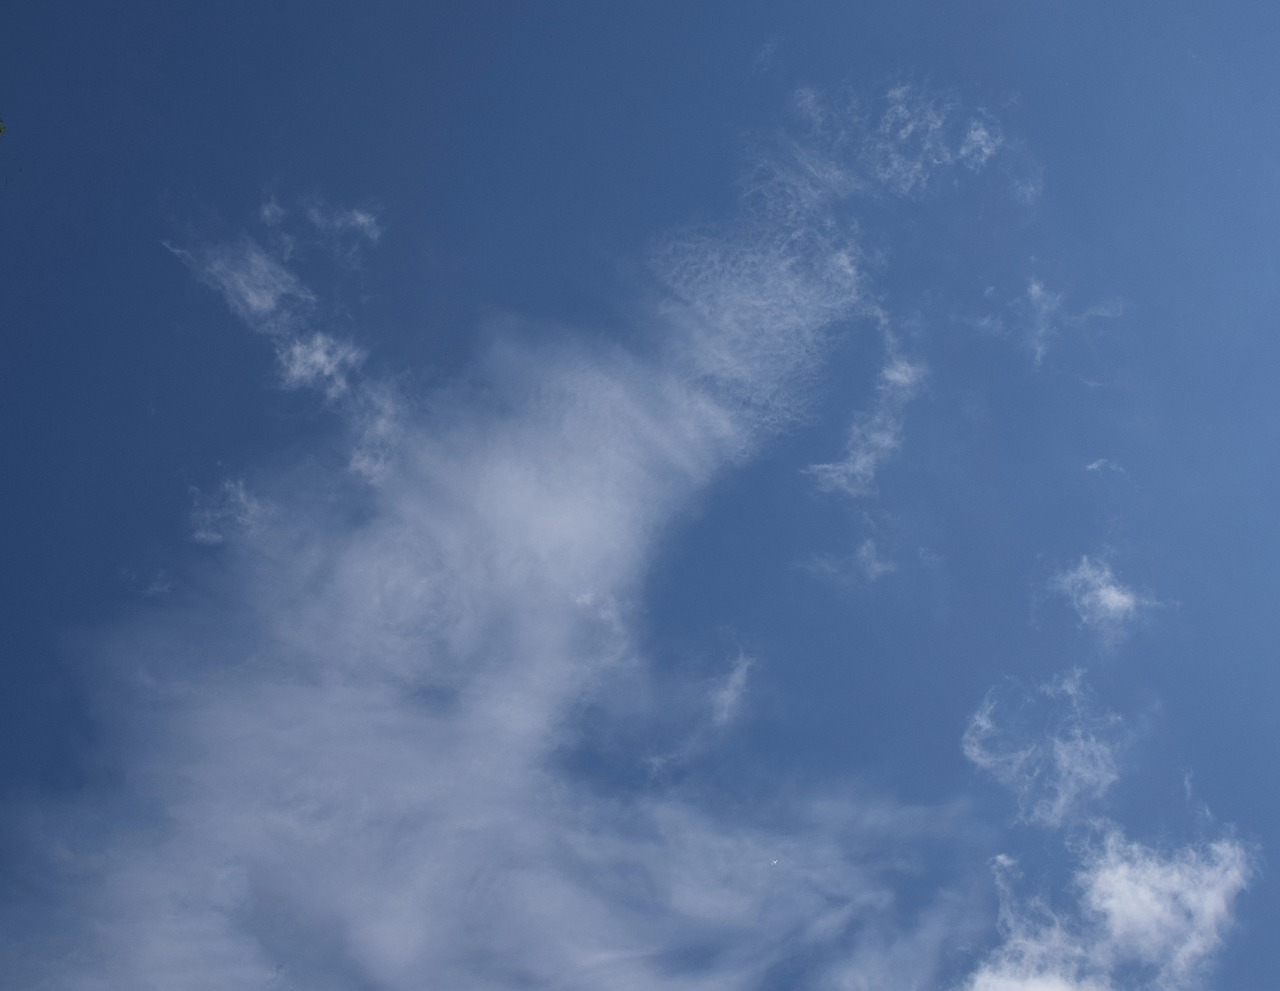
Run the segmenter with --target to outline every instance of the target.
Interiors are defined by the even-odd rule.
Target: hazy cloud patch
[[[191,514],[192,539],[198,543],[209,545],[221,544],[234,532],[256,532],[268,521],[269,509],[249,492],[244,480],[226,480],[211,494],[195,492]]]
[[[1081,624],[1092,631],[1106,644],[1111,645],[1121,639],[1141,616],[1158,604],[1156,600],[1125,585],[1117,579],[1108,562],[1085,555],[1076,566],[1058,574],[1050,581],[1050,588],[1068,598],[1076,612]]]
[[[1034,693],[1026,693],[1012,683],[991,691],[973,716],[963,738],[964,754],[973,764],[1010,789],[1017,799],[1020,820],[1050,827],[1060,827],[1082,820],[1090,805],[1103,798],[1120,777],[1119,764],[1128,735],[1118,715],[1095,710],[1080,669],[1067,676],[1044,684]]]

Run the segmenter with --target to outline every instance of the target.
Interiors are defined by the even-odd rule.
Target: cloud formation
[[[854,986],[892,968],[931,980],[944,935],[966,914],[953,892],[919,908],[895,905],[896,847],[905,841],[955,842],[965,834],[954,808],[912,808],[883,797],[812,794],[731,814],[695,791],[636,775],[636,785],[602,790],[568,760],[574,752],[606,752],[576,715],[585,707],[629,713],[650,688],[632,634],[641,582],[662,530],[696,492],[792,417],[833,333],[861,307],[863,279],[854,233],[783,185],[720,229],[675,235],[652,253],[662,293],[651,314],[656,358],[581,339],[540,346],[513,332],[499,338],[461,383],[411,407],[362,367],[363,350],[320,329],[323,302],[288,265],[297,241],[241,239],[175,253],[276,349],[284,385],[315,387],[351,425],[353,472],[335,475],[306,461],[260,472],[270,515],[235,481],[197,510],[196,531],[220,550],[201,603],[147,613],[104,645],[95,661],[116,761],[131,787],[90,809],[71,809],[32,830],[31,846],[60,895],[46,906],[40,976],[65,989],[165,987],[382,988],[534,986],[712,988],[754,985],[787,968],[814,986]],[[727,727],[745,705],[753,662],[743,656],[707,698],[710,724]],[[885,371],[886,388],[898,388],[912,373],[906,366]],[[273,231],[288,219],[283,207],[263,214]]]
[[[744,696],[746,692],[749,673],[755,662],[745,654],[739,654],[728,676],[722,685],[712,693],[712,721],[715,726],[722,727],[730,723],[738,714],[742,706]]]
[[[1097,320],[1119,318],[1124,312],[1123,302],[1115,298],[1078,310],[1068,308],[1066,293],[1053,289],[1039,276],[1033,275],[1028,280],[1025,289],[1000,304],[1000,309],[977,316],[966,317],[963,321],[987,333],[1012,337],[1029,351],[1035,364],[1042,365],[1054,344],[1065,332],[1081,330]],[[988,286],[984,294],[988,299],[997,300],[1000,296],[995,286]],[[1027,193],[1034,199],[1039,193]]]
[[[1127,735],[1118,715],[1095,711],[1079,668],[1068,676],[1050,681],[1030,696],[1009,683],[1001,690],[993,689],[973,716],[963,738],[963,750],[968,760],[1010,789],[1018,800],[1020,820],[1054,828],[1079,820],[1091,804],[1101,799],[1119,779],[1119,761]]]
[[[1245,846],[1231,837],[1162,851],[1127,838],[1122,828],[1097,815],[1095,808],[1117,781],[1127,732],[1118,716],[1094,710],[1080,669],[1042,686],[1037,696],[993,691],[974,715],[962,741],[966,757],[1015,793],[1021,821],[1054,829],[1069,827],[1087,837],[1067,844],[1079,861],[1069,884],[1070,905],[1057,909],[1044,896],[1020,897],[1021,875],[1015,859],[1002,854],[993,861],[1000,895],[999,943],[963,985],[967,991],[1112,991],[1141,988],[1165,991],[1196,986],[1234,919],[1233,902],[1254,875],[1254,861]]]
[[[1113,826],[1089,846],[1073,879],[1079,902],[1068,912],[1056,912],[1042,900],[1022,901],[1014,894],[1017,866],[1009,857],[998,858],[996,868],[1001,890],[1001,944],[965,984],[966,991],[1115,991],[1145,987],[1166,991],[1195,986],[1233,921],[1232,903],[1254,873],[1249,855],[1240,843],[1227,839],[1165,852],[1129,840]]]
[[[833,336],[873,310],[860,235],[843,210],[854,194],[921,195],[942,167],[979,168],[1003,147],[996,124],[908,87],[897,87],[879,116],[847,118],[809,92],[799,97],[803,129],[755,171],[736,219],[668,237],[650,253],[657,283],[640,354],[584,337],[541,343],[515,326],[476,357],[467,377],[411,404],[365,367],[364,349],[324,328],[324,300],[289,265],[300,235],[280,234],[289,212],[273,200],[260,217],[274,235],[173,251],[276,351],[284,386],[314,388],[346,422],[351,456],[341,469],[303,458],[262,471],[254,490],[230,481],[192,516],[198,539],[218,547],[197,600],[161,605],[104,636],[91,661],[112,781],[86,805],[33,811],[20,821],[43,894],[3,920],[36,951],[5,961],[16,987],[95,991],[143,988],[397,989],[522,987],[676,989],[788,986],[840,989],[937,986],[964,964],[953,947],[978,941],[984,919],[963,868],[977,829],[962,803],[915,806],[841,782],[745,802],[645,773],[645,748],[611,748],[619,726],[643,726],[668,700],[637,643],[644,580],[666,530],[710,484],[797,417]],[[1164,855],[1118,837],[1097,847],[1079,871],[1083,922],[1045,921],[1006,901],[1003,942],[970,979],[971,989],[1095,988],[1132,961],[1173,982],[1189,979],[1218,944],[1249,865],[1232,843]],[[999,778],[1047,787],[1027,814],[1053,823],[1109,785],[1102,726],[1080,717],[1078,689],[1061,686],[1077,721],[1012,751],[1001,742],[994,705],[981,710],[965,746]],[[844,459],[812,470],[832,488],[863,495],[901,440],[901,413],[925,373],[891,349],[870,411],[855,420]],[[748,711],[755,660],[742,655],[716,684],[696,683],[706,721],[720,732]],[[374,243],[380,228],[343,211],[304,216],[316,231]],[[946,884],[906,898],[930,855],[947,859]],[[887,570],[870,540],[857,554],[869,579]]]
[[[1024,328],[1026,343],[1037,365],[1043,362],[1054,339],[1066,328],[1079,328],[1096,319],[1115,319],[1123,314],[1123,305],[1117,300],[1111,300],[1073,313],[1065,309],[1065,294],[1049,289],[1039,277],[1031,277],[1024,298],[1017,302],[1015,310]]]
[[[806,471],[816,479],[819,487],[853,496],[864,496],[873,493],[876,476],[883,464],[898,451],[903,442],[903,416],[905,407],[917,393],[927,374],[925,366],[907,360],[899,355],[891,340],[888,358],[878,377],[875,403],[871,410],[857,414],[851,427],[843,457],[835,462],[811,465]]]
[[[1076,566],[1058,574],[1050,581],[1050,587],[1070,599],[1082,625],[1094,632],[1105,644],[1113,644],[1122,638],[1143,613],[1157,604],[1156,600],[1121,584],[1106,561],[1084,556]]]
[[[198,543],[216,545],[224,542],[229,533],[239,530],[256,531],[265,523],[269,510],[262,502],[250,494],[243,480],[224,480],[215,493],[207,494],[196,492],[191,513],[192,539]]]
[[[333,400],[347,392],[349,376],[364,361],[364,351],[354,344],[313,328],[318,306],[317,296],[285,264],[294,240],[290,239],[287,247],[273,253],[247,234],[229,242],[192,249],[167,245],[200,279],[220,292],[234,314],[255,331],[267,337],[273,343],[284,385],[291,388],[315,387]],[[263,207],[271,225],[278,225],[283,217]]]

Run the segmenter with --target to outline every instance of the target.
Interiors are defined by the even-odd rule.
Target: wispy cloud
[[[1072,312],[1065,309],[1065,293],[1050,290],[1041,279],[1034,277],[1029,281],[1024,298],[1014,306],[1024,330],[1026,343],[1036,363],[1040,364],[1045,359],[1054,340],[1065,329],[1076,329],[1096,319],[1115,319],[1123,314],[1123,306],[1119,301],[1113,300],[1091,306],[1082,311]]]
[[[918,87],[902,86],[891,90],[874,122],[856,101],[832,99],[813,89],[800,90],[793,102],[798,128],[755,151],[744,187],[742,210],[732,222],[684,231],[661,242],[651,256],[653,268],[670,296],[664,303],[666,323],[676,331],[667,339],[670,354],[697,379],[710,384],[719,398],[741,409],[749,407],[756,422],[785,423],[804,406],[807,385],[826,350],[832,331],[859,317],[885,318],[869,294],[870,280],[857,225],[849,216],[850,205],[861,195],[910,194],[924,187],[938,170],[959,165],[979,169],[999,146],[995,128],[960,115],[953,101],[934,100]],[[914,388],[923,370],[894,353],[882,376],[882,391],[889,402]]]
[[[1126,471],[1122,466],[1111,460],[1106,458],[1099,458],[1085,465],[1084,470],[1091,473],[1113,472],[1118,474],[1127,475]]]
[[[745,654],[739,654],[728,676],[721,685],[716,688],[712,695],[712,721],[715,726],[722,727],[730,723],[738,714],[742,707],[747,688],[749,671],[754,667],[756,662]]]
[[[1114,826],[1087,849],[1074,879],[1080,902],[1069,911],[1060,913],[1038,898],[1026,902],[1016,897],[1017,869],[1011,858],[1001,857],[995,862],[1001,889],[1001,945],[967,982],[967,991],[1116,991],[1121,988],[1181,989],[1195,985],[1233,922],[1233,902],[1254,874],[1252,861],[1242,844],[1228,839],[1163,852],[1129,840]]]
[[[997,153],[1003,141],[996,121],[983,117],[964,118],[953,101],[942,101],[915,86],[901,85],[889,90],[886,110],[880,120],[873,154],[877,178],[890,190],[899,194],[908,194],[925,187],[936,169],[958,163],[973,169],[981,168]]]
[[[1064,333],[1080,331],[1096,321],[1119,318],[1125,310],[1120,300],[1108,300],[1077,311],[1069,307],[1067,293],[1051,288],[1040,276],[1032,276],[1027,282],[1025,289],[1001,301],[1001,295],[994,286],[987,287],[984,295],[1000,308],[982,314],[963,318],[964,322],[986,333],[1012,337],[1029,351],[1036,365],[1042,365],[1054,344]]]
[[[851,555],[819,554],[802,563],[801,567],[813,577],[843,584],[858,584],[874,582],[898,569],[894,561],[883,556],[875,537],[866,537]]]
[[[920,852],[944,849],[961,866],[975,829],[959,802],[918,807],[838,781],[756,801],[718,802],[700,788],[644,775],[644,747],[626,749],[607,788],[569,758],[579,751],[605,761],[616,713],[640,720],[667,701],[636,636],[646,575],[669,527],[710,483],[797,416],[832,337],[871,309],[860,234],[839,206],[859,189],[918,196],[943,166],[979,167],[1002,147],[996,125],[910,88],[892,91],[873,125],[802,96],[814,113],[751,184],[735,219],[670,236],[653,246],[654,304],[642,310],[648,349],[636,354],[583,337],[547,344],[514,326],[477,356],[466,377],[413,404],[366,367],[363,349],[331,331],[323,297],[293,271],[286,242],[271,251],[252,238],[174,252],[277,350],[284,385],[315,387],[347,425],[351,469],[332,470],[305,457],[260,471],[271,513],[240,483],[228,482],[192,522],[214,550],[199,602],[161,606],[101,639],[92,669],[104,706],[102,760],[127,787],[27,819],[30,859],[46,893],[4,917],[39,937],[14,982],[79,991],[140,987],[318,989],[507,988],[511,987],[717,989],[793,981],[796,987],[869,988],[936,985],[953,942],[975,940],[982,917],[972,891],[957,885],[906,900],[900,881],[919,886]],[[1167,856],[1119,840],[1103,845],[1078,875],[1098,935],[1054,958],[1045,929],[1006,911],[1006,942],[970,982],[975,989],[1013,988],[1020,975],[1085,974],[1081,954],[1139,963],[1181,980],[1215,947],[1248,868],[1229,845]],[[845,460],[824,468],[837,489],[860,494],[900,443],[901,409],[919,387],[924,370],[893,352],[879,376],[875,407],[854,424]],[[1048,819],[1089,792],[1101,766],[1086,724],[1041,760],[1062,783],[1045,798]],[[721,677],[697,685],[703,719],[720,735],[747,711],[755,661],[740,654]],[[378,238],[362,221],[332,212],[311,226],[371,242]],[[1002,768],[992,708],[978,750]],[[857,554],[869,576],[888,567],[870,541]],[[1222,911],[1181,897],[1186,885],[1213,892]],[[282,206],[261,218],[275,232],[292,216]]]
[[[1072,904],[1056,907],[1047,897],[1020,898],[1021,876],[1014,858],[1002,854],[994,860],[1000,899],[1000,944],[966,981],[965,991],[1117,991],[1121,988],[1180,989],[1196,984],[1233,921],[1233,902],[1255,873],[1254,859],[1243,844],[1230,838],[1162,850],[1128,839],[1121,827],[1097,815],[1094,807],[1119,780],[1119,759],[1128,734],[1118,716],[1094,709],[1079,669],[1044,685],[1034,697],[1015,691],[991,692],[972,719],[962,743],[967,758],[1015,792],[1023,821],[1049,827],[1073,826],[1076,839],[1067,848],[1079,857],[1070,888]]]
[[[760,665],[756,659],[740,651],[726,672],[688,685],[682,689],[669,686],[659,692],[662,712],[644,712],[641,734],[647,737],[647,745],[657,750],[644,758],[643,764],[654,780],[668,780],[673,774],[681,773],[722,744],[727,731],[742,722],[749,706],[749,690],[753,671]],[[668,725],[665,734],[661,728],[663,722]]]
[[[813,975],[856,966],[855,945],[872,961],[902,957],[923,974],[932,964],[895,948],[901,940],[923,941],[912,913],[893,908],[894,847],[910,837],[957,835],[954,810],[912,809],[884,799],[801,798],[777,808],[730,816],[675,788],[600,793],[556,764],[568,720],[585,694],[609,706],[613,672],[636,663],[626,621],[657,527],[728,453],[716,404],[650,366],[581,349],[548,355],[513,344],[488,362],[493,406],[472,398],[410,427],[389,454],[384,479],[351,510],[313,499],[311,469],[276,478],[277,511],[257,532],[232,534],[216,597],[194,618],[178,613],[123,637],[102,661],[131,690],[116,713],[136,742],[122,752],[139,801],[108,822],[71,820],[64,835],[78,836],[53,876],[77,876],[73,916],[86,924],[65,934],[78,951],[44,963],[59,988],[155,986],[383,987],[544,985],[703,988],[755,983],[786,960],[828,960]],[[740,706],[751,663],[743,657],[708,699],[712,722],[727,723]],[[537,389],[506,376],[535,369]]]
[[[806,402],[804,388],[827,351],[833,329],[862,312],[866,278],[861,265],[861,248],[849,229],[830,224],[830,200],[806,201],[810,191],[781,183],[754,199],[743,219],[716,229],[687,231],[666,240],[652,252],[652,267],[669,294],[662,304],[666,325],[672,329],[665,342],[673,363],[709,387],[719,399],[758,422],[778,426],[792,419]]]
[[[1050,291],[1040,279],[1032,278],[1026,291],[1025,306],[1027,317],[1027,342],[1037,364],[1042,362],[1048,351],[1051,340],[1057,333],[1061,318],[1060,313],[1064,298],[1062,293]]]
[[[1116,577],[1107,561],[1084,556],[1076,566],[1058,574],[1050,582],[1050,588],[1064,595],[1071,601],[1082,625],[1096,633],[1104,643],[1113,644],[1123,637],[1130,627],[1142,614],[1158,604],[1155,599],[1122,584]]]
[[[1080,669],[1070,675],[1047,683],[1030,695],[1012,685],[990,692],[972,718],[963,738],[963,750],[968,760],[1012,790],[1018,801],[1020,820],[1055,828],[1076,821],[1119,780],[1119,760],[1128,736],[1120,718],[1112,713],[1094,711]]]
[[[874,407],[856,416],[850,429],[844,456],[837,462],[811,465],[807,470],[822,488],[841,492],[853,496],[864,496],[873,493],[876,476],[883,464],[899,450],[903,442],[903,419],[905,407],[914,398],[926,377],[926,369],[922,364],[910,362],[897,353],[897,347],[891,341],[886,362],[878,377]]]
[[[336,234],[351,234],[376,244],[382,236],[382,227],[378,216],[370,210],[354,208],[333,208],[321,202],[313,202],[305,209],[305,215],[310,224],[319,231]]]
[[[679,233],[653,250],[661,297],[647,316],[658,354],[638,356],[581,339],[541,346],[512,331],[477,358],[466,384],[441,390],[426,404],[408,404],[361,365],[362,351],[326,330],[324,301],[276,254],[250,238],[176,253],[277,349],[284,384],[315,386],[350,425],[355,473],[327,474],[310,461],[260,472],[274,511],[257,515],[247,488],[231,482],[202,509],[196,528],[229,551],[206,577],[207,601],[145,618],[101,648],[115,758],[131,787],[107,806],[72,811],[31,842],[49,877],[68,888],[44,938],[57,949],[39,963],[59,988],[140,987],[416,988],[509,986],[718,988],[757,983],[780,967],[800,968],[817,984],[897,967],[930,980],[945,923],[967,916],[952,892],[919,910],[895,905],[896,846],[915,837],[955,843],[966,835],[956,807],[917,809],[879,796],[833,797],[821,791],[729,815],[696,791],[636,774],[634,785],[604,791],[563,764],[564,753],[592,729],[574,718],[588,703],[605,712],[626,710],[647,669],[631,635],[643,578],[661,532],[697,491],[792,416],[833,332],[863,305],[856,233],[792,191],[749,196],[742,216],[718,229]],[[743,655],[706,694],[706,720],[727,728],[744,708],[753,662]],[[901,388],[914,371],[887,368],[885,389]]]
[[[273,253],[246,234],[231,242],[193,249],[166,246],[206,283],[219,290],[233,312],[251,328],[269,338],[274,346],[284,384],[289,387],[314,387],[333,400],[347,392],[350,374],[364,359],[364,351],[353,343],[314,329],[318,302],[316,294],[287,266],[287,251],[283,248]],[[280,222],[273,213],[264,213],[274,223]]]
[[[191,514],[192,540],[207,545],[222,544],[230,534],[240,531],[256,531],[267,521],[269,510],[262,502],[250,494],[243,480],[225,480],[214,493],[208,494],[195,492]]]
[[[763,44],[753,60],[752,68],[755,73],[766,73],[774,67],[778,59],[779,39],[771,38]]]
[[[898,196],[920,196],[935,185],[938,178],[958,168],[973,173],[989,165],[1007,146],[998,120],[982,111],[966,111],[956,98],[910,82],[889,88],[883,99],[871,106],[851,95],[831,96],[811,87],[798,90],[793,100],[797,115],[806,128],[803,140],[791,143],[789,155],[770,163],[768,168],[845,192]]]
[[[168,245],[169,250],[182,260],[204,281],[221,292],[233,312],[256,330],[270,334],[289,334],[298,315],[316,301],[314,294],[280,261],[246,235],[230,242],[198,249],[189,249]]]
[[[307,387],[319,389],[333,400],[348,391],[350,374],[365,360],[365,352],[349,342],[338,340],[325,333],[311,333],[292,337],[281,343],[279,355],[284,384],[289,387]]]

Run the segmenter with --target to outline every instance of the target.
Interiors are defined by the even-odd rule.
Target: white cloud
[[[269,511],[263,503],[250,494],[243,480],[225,480],[214,493],[206,495],[197,491],[194,495],[191,517],[192,539],[201,544],[214,545],[223,543],[229,535],[238,531],[254,532],[260,529],[267,520]]]
[[[317,296],[287,265],[298,239],[280,228],[287,214],[273,197],[260,209],[260,219],[271,230],[274,247],[271,251],[246,234],[225,244],[186,249],[168,246],[200,279],[221,292],[234,314],[273,343],[283,384],[288,388],[314,388],[332,401],[347,397],[354,406],[369,405],[357,397],[349,397],[352,377],[367,356],[356,344],[312,327],[319,317],[320,303]],[[376,242],[376,223],[367,215],[374,228],[369,232],[347,214],[365,219],[363,211],[324,211],[314,206],[308,211],[311,222],[339,232],[352,228],[360,231],[371,241]]]
[[[1041,900],[1021,901],[1016,897],[1017,867],[1008,857],[998,858],[996,866],[1001,889],[1001,944],[965,984],[967,991],[1115,991],[1139,988],[1173,991],[1195,985],[1233,922],[1233,902],[1254,874],[1251,859],[1241,844],[1230,839],[1163,852],[1127,839],[1114,826],[1087,850],[1073,881],[1080,901],[1070,912],[1058,913]]]
[[[897,571],[897,563],[882,554],[878,541],[875,537],[868,536],[859,543],[853,553],[848,555],[818,554],[798,565],[813,577],[840,585],[863,586]],[[872,525],[864,519],[864,525]]]
[[[743,704],[743,699],[746,693],[749,672],[757,663],[745,654],[739,654],[728,676],[722,685],[712,693],[712,723],[717,727],[722,727],[730,723],[738,714]]]
[[[371,211],[357,208],[337,209],[329,207],[321,203],[313,203],[306,209],[306,218],[318,230],[331,233],[356,235],[376,244],[381,237],[382,232],[379,218]]]
[[[993,121],[975,119],[970,122],[957,154],[960,160],[973,169],[981,168],[999,151],[1003,143],[999,128]]]
[[[863,574],[868,581],[874,581],[885,575],[896,571],[896,565],[891,561],[885,559],[881,556],[873,538],[866,538],[859,547],[855,557],[857,563]]]
[[[966,757],[1016,793],[1022,820],[1052,827],[1070,825],[1092,831],[1090,838],[1067,847],[1080,856],[1069,887],[1074,902],[1066,908],[1056,907],[1044,896],[1019,898],[1020,874],[1013,859],[1002,855],[994,861],[1001,903],[999,944],[965,982],[965,991],[1118,991],[1122,988],[1168,991],[1195,986],[1233,921],[1233,902],[1254,874],[1252,859],[1241,843],[1230,838],[1163,851],[1128,839],[1119,827],[1093,815],[1090,809],[1118,780],[1118,755],[1124,743],[1124,729],[1116,715],[1092,711],[1081,670],[1043,686],[1037,698],[991,692],[973,718],[963,740]]]
[[[962,321],[988,334],[1014,337],[1029,351],[1036,365],[1043,363],[1055,342],[1064,332],[1079,331],[1095,320],[1119,318],[1125,310],[1120,300],[1108,300],[1077,311],[1068,307],[1066,293],[1051,288],[1037,275],[1028,280],[1026,288],[1013,298],[999,303],[1004,312],[991,312],[960,317]],[[988,287],[983,296],[994,302],[998,297],[995,287]]]
[[[811,465],[807,470],[817,481],[820,487],[854,496],[864,496],[873,493],[876,476],[883,464],[899,450],[903,442],[903,416],[905,407],[917,393],[927,374],[924,365],[910,362],[900,356],[891,340],[887,360],[878,377],[875,406],[871,409],[856,416],[850,430],[844,456],[837,462]]]
[[[1047,353],[1052,338],[1057,334],[1060,321],[1060,313],[1064,297],[1061,293],[1049,291],[1038,278],[1032,278],[1026,292],[1026,305],[1028,316],[1027,339],[1034,358],[1037,363],[1042,362]]]
[[[709,387],[718,399],[757,422],[776,427],[792,419],[805,403],[805,389],[827,351],[832,329],[862,312],[865,279],[860,262],[860,249],[848,231],[830,225],[826,213],[829,202],[805,202],[808,191],[781,184],[758,201],[745,220],[721,230],[693,231],[671,238],[654,251],[651,264],[671,296],[664,304],[666,320],[673,330],[665,342],[672,361]]]
[[[1028,695],[1011,686],[990,692],[971,720],[962,740],[965,757],[1011,790],[1017,798],[1021,820],[1055,828],[1082,820],[1090,804],[1101,799],[1119,779],[1119,756],[1125,743],[1126,732],[1118,715],[1094,712],[1079,669],[1067,676],[1044,684],[1035,695]]]
[[[259,209],[259,219],[264,226],[271,228],[279,226],[287,216],[287,212],[273,194],[263,201]]]
[[[316,387],[330,398],[335,399],[347,392],[351,372],[358,368],[365,358],[364,352],[349,342],[338,340],[323,332],[294,337],[281,344],[279,354],[284,384],[289,387]]]
[[[1194,978],[1205,959],[1219,948],[1224,932],[1232,922],[1232,901],[1253,875],[1250,860],[1240,843],[1221,839],[1202,848],[1187,847],[1166,856],[1113,832],[1088,860],[1079,879],[1087,909],[1100,920],[1105,937],[1102,957],[1119,962],[1130,959],[1157,969],[1163,984],[1183,987]]]
[[[793,102],[798,116],[809,127],[804,141],[793,146],[794,159],[778,163],[795,169],[789,174],[823,178],[822,184],[847,194],[873,191],[898,196],[918,196],[930,187],[938,176],[957,166],[979,172],[1003,150],[1005,143],[998,121],[983,112],[965,113],[957,100],[908,82],[890,88],[874,112],[857,99],[832,98],[811,87],[798,90]]]
[[[304,310],[315,301],[315,296],[279,261],[247,235],[234,241],[202,249],[191,250],[165,245],[207,283],[221,292],[233,312],[256,330],[271,334],[287,334],[291,331],[292,311]]]
[[[709,483],[797,414],[832,333],[868,308],[860,243],[832,206],[871,175],[887,189],[914,194],[943,163],[981,164],[987,141],[911,91],[893,91],[886,114],[844,172],[826,157],[837,139],[800,141],[732,223],[671,238],[652,252],[662,298],[645,317],[658,345],[641,357],[582,338],[543,345],[512,331],[478,356],[467,378],[414,405],[361,369],[362,351],[317,326],[324,306],[285,263],[250,239],[178,255],[276,348],[286,384],[310,384],[332,399],[351,433],[350,472],[329,471],[306,457],[263,473],[271,514],[233,482],[201,527],[229,550],[201,575],[202,597],[149,612],[103,639],[93,668],[104,703],[101,758],[127,787],[29,820],[31,858],[54,893],[20,922],[43,928],[17,979],[78,991],[126,988],[416,989],[509,987],[714,989],[757,986],[792,967],[814,988],[870,989],[934,984],[951,940],[973,938],[981,915],[966,892],[900,899],[898,881],[919,884],[919,849],[969,844],[968,814],[958,806],[913,807],[842,784],[730,807],[691,787],[624,774],[607,790],[567,760],[576,746],[598,756],[615,715],[665,703],[634,636],[646,574],[666,530]],[[1207,955],[1225,921],[1207,908],[1164,913],[1146,930],[1127,906],[1149,891],[1159,904],[1177,888],[1155,854],[1149,864],[1121,846],[1116,861],[1142,870],[1087,874],[1119,960],[1160,942],[1177,922],[1202,948],[1177,974]],[[899,442],[891,417],[919,386],[921,368],[892,354],[879,378],[877,408],[852,434],[843,488],[865,486]],[[744,656],[700,698],[712,727],[728,727],[743,709],[753,663]],[[1217,883],[1223,905],[1235,894],[1218,858],[1192,879]],[[992,981],[1024,958],[996,956],[980,972]],[[863,544],[866,567],[884,567],[873,544]],[[606,714],[597,728],[580,717],[591,706]],[[377,240],[356,221],[346,234]]]
[[[130,690],[115,711],[132,741],[123,754],[137,801],[103,825],[73,819],[67,829],[89,835],[62,870],[77,876],[75,953],[44,962],[58,987],[335,988],[503,987],[517,980],[569,988],[625,987],[714,988],[756,982],[781,961],[812,952],[852,965],[840,946],[875,934],[888,959],[913,925],[893,908],[891,848],[912,837],[956,835],[955,810],[905,808],[879,799],[801,800],[730,817],[673,788],[642,789],[615,799],[558,768],[566,721],[585,694],[608,705],[612,673],[637,663],[626,623],[656,529],[725,455],[723,411],[661,372],[616,355],[577,350],[549,355],[517,349],[492,359],[485,378],[502,393],[490,406],[472,398],[406,430],[359,514],[316,498],[312,468],[276,478],[277,510],[257,533],[226,536],[236,549],[198,617],[179,611],[124,635],[102,660]],[[742,657],[709,700],[712,721],[725,724],[740,706],[751,661]],[[536,389],[505,376],[515,367],[536,370]]]
[[[859,309],[863,279],[852,234],[785,197],[751,205],[741,223],[671,239],[653,255],[667,297],[650,313],[659,355],[638,357],[584,339],[540,346],[509,333],[482,355],[466,381],[413,406],[359,369],[359,351],[316,328],[323,307],[284,263],[248,238],[180,256],[277,348],[287,383],[316,385],[350,423],[355,474],[328,474],[311,460],[261,473],[274,510],[241,527],[254,501],[236,485],[199,526],[230,549],[204,577],[200,603],[148,614],[101,649],[114,761],[130,788],[107,803],[70,811],[32,842],[52,882],[68,886],[40,964],[60,989],[167,987],[379,988],[548,986],[707,989],[755,983],[786,961],[816,959],[815,981],[901,960],[923,975],[933,963],[901,947],[937,948],[938,923],[894,904],[895,850],[904,840],[964,841],[957,809],[915,809],[876,797],[828,799],[817,793],[728,815],[693,790],[651,781],[613,795],[566,768],[563,755],[593,729],[576,719],[583,706],[630,712],[633,688],[652,692],[631,633],[646,570],[664,529],[699,490],[792,415],[836,325]],[[743,656],[704,699],[711,727],[727,727],[742,709],[752,661]],[[905,366],[884,372],[885,389],[900,389],[913,373]]]
[[[779,43],[778,38],[771,38],[763,44],[754,59],[752,65],[753,71],[757,73],[766,73],[777,64]]]
[[[903,85],[890,90],[887,97],[888,105],[878,127],[875,166],[877,178],[894,192],[905,194],[925,185],[932,169],[952,163],[955,153],[947,139],[945,128],[948,118],[948,109],[925,96],[916,88]]]
[[[1049,586],[1069,598],[1082,624],[1093,631],[1106,643],[1115,643],[1142,614],[1157,604],[1156,600],[1120,583],[1107,562],[1083,556],[1078,565],[1055,576]]]
[[[1026,343],[1036,363],[1042,364],[1054,340],[1065,329],[1077,329],[1096,319],[1115,319],[1123,315],[1123,304],[1117,300],[1109,300],[1077,312],[1069,312],[1065,306],[1065,293],[1050,290],[1038,277],[1031,277],[1025,295],[1015,306],[1018,318],[1024,329]]]

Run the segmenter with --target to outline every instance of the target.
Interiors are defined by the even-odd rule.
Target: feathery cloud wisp
[[[192,539],[198,543],[213,545],[222,544],[229,533],[238,530],[255,531],[265,522],[269,510],[249,492],[243,480],[226,480],[213,494],[195,493],[191,515]]]
[[[1021,901],[1015,896],[1016,864],[1008,857],[997,858],[996,868],[1001,890],[1001,944],[965,984],[966,991],[1109,991],[1139,987],[1172,991],[1194,985],[1233,922],[1232,903],[1254,874],[1251,858],[1240,843],[1226,839],[1165,852],[1129,840],[1114,826],[1087,850],[1074,879],[1081,901],[1069,912],[1059,914],[1041,900]]]
[[[1082,625],[1093,631],[1106,643],[1111,644],[1121,639],[1142,613],[1157,604],[1156,600],[1120,583],[1106,560],[1096,560],[1085,555],[1076,566],[1055,576],[1050,583],[1050,587],[1066,596],[1071,602]]]
[[[1088,805],[1102,798],[1119,779],[1119,756],[1125,742],[1125,730],[1118,715],[1094,712],[1079,669],[1067,676],[1048,682],[1032,696],[1011,688],[991,691],[973,716],[963,738],[964,754],[973,764],[1010,789],[1017,798],[1020,820],[1057,828],[1079,820]]]
[[[856,416],[850,430],[844,455],[839,461],[812,465],[806,471],[817,480],[820,487],[854,496],[865,496],[874,491],[875,478],[881,467],[901,447],[903,440],[903,413],[906,406],[917,393],[927,374],[924,365],[907,361],[891,345],[889,357],[878,378],[875,404],[872,409]]]

